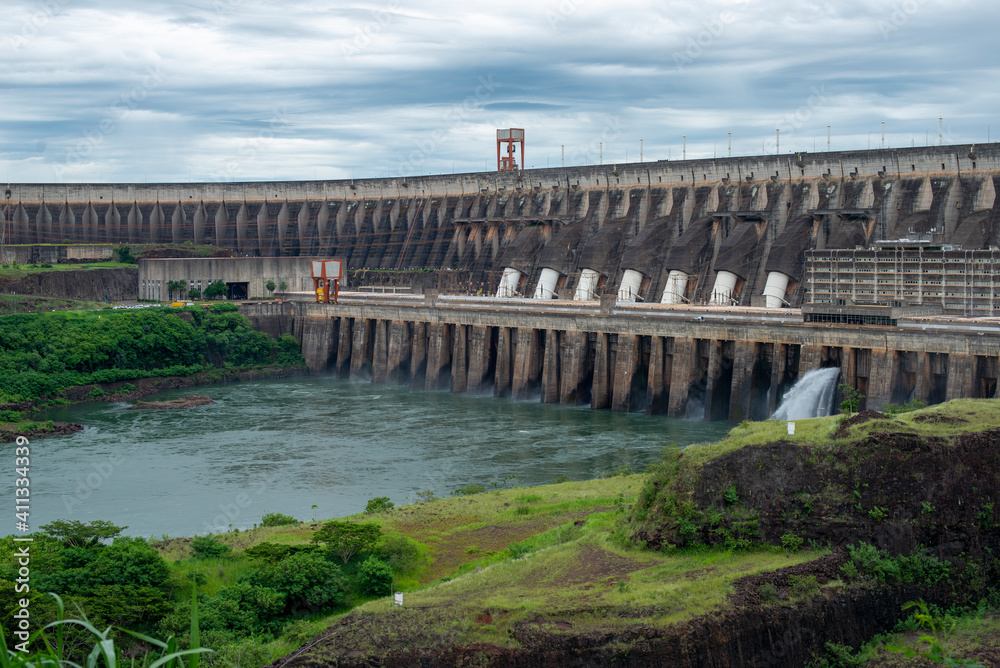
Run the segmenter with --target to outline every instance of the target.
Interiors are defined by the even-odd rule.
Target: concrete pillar
[[[350,377],[354,378],[363,375],[371,376],[372,348],[372,339],[373,321],[369,319],[359,319],[355,321],[351,351]]]
[[[467,327],[464,325],[454,325],[452,328],[452,339],[451,392],[464,392],[467,390],[468,376],[467,363],[468,358],[467,351]]]
[[[420,322],[413,322],[412,327],[410,362],[410,386],[415,388],[424,387],[426,380],[427,346],[427,324]]]
[[[491,335],[490,328],[478,325],[469,327],[468,336],[468,359],[467,392],[482,392],[484,381],[489,373],[491,349]]]
[[[892,396],[893,384],[898,376],[898,371],[895,350],[872,350],[870,354],[870,365],[868,381],[868,389],[865,404],[866,408],[878,410],[891,402]]]
[[[334,319],[326,316],[307,316],[300,319],[302,329],[300,338],[302,354],[311,373],[317,373],[325,371],[330,361],[335,355],[337,345]]]
[[[800,380],[806,372],[821,366],[822,358],[822,347],[813,345],[803,345],[801,348],[800,360],[798,372],[798,377]]]
[[[389,346],[388,337],[388,321],[382,320],[378,320],[375,324],[375,331],[373,348],[372,371],[372,381],[378,383],[385,383],[388,371],[388,350]]]
[[[501,326],[498,330],[497,353],[494,387],[494,397],[509,397],[511,393],[513,363],[512,359],[513,351],[511,328]]]
[[[851,348],[844,348],[841,360],[841,383],[849,384],[853,387],[857,387],[857,349]]]
[[[757,343],[750,341],[735,341],[734,346],[733,373],[732,379],[729,416],[728,421],[732,424],[737,424],[750,417],[751,390],[753,385],[753,376],[757,360]]]
[[[592,383],[591,400],[591,407],[595,409],[602,409],[611,407],[610,376],[610,355],[609,334],[602,332],[598,332],[596,340],[596,350]]]
[[[336,367],[336,374],[338,377],[345,378],[349,376],[351,359],[354,321],[350,318],[341,318],[340,321],[337,352]]]
[[[674,338],[672,371],[670,385],[670,392],[668,400],[668,417],[684,417],[693,368],[697,351],[696,340],[688,338]]]
[[[432,390],[443,389],[448,386],[449,378],[443,375],[443,370],[451,363],[450,326],[445,324],[431,322],[428,326],[427,357],[425,384],[425,389]]]
[[[915,379],[914,398],[926,402],[930,394],[931,382],[931,368],[927,353],[923,352],[917,352],[917,366],[915,374]]]
[[[386,382],[393,384],[401,384],[409,369],[411,346],[409,323],[405,321],[393,320],[389,325],[389,335],[387,361]]]
[[[787,344],[783,344],[775,343],[772,361],[772,371],[768,401],[768,417],[776,410],[779,397],[782,390],[781,383],[785,375],[786,371],[788,348]]]
[[[665,372],[666,360],[667,356],[665,352],[666,342],[663,337],[653,336],[650,343],[650,356],[648,374],[648,392],[649,402],[646,408],[646,413],[652,415],[665,413],[667,400],[667,377]]]
[[[560,332],[550,329],[545,332],[544,352],[541,385],[541,403],[558,403],[560,399]]]
[[[723,342],[713,340],[707,342],[709,355],[708,360],[708,366],[705,380],[706,384],[704,402],[704,412],[703,419],[708,422],[711,419],[712,411],[712,402],[717,382],[719,378],[722,356],[721,347]]]
[[[589,386],[591,379],[591,371],[588,367],[588,332],[570,331],[561,333],[561,348],[560,379],[561,383],[560,394],[560,402],[566,405],[577,405],[584,402],[590,393]]]
[[[538,385],[541,379],[542,359],[539,331],[529,328],[519,328],[516,333],[514,352],[512,387],[512,397],[516,399],[526,399]]]
[[[639,344],[638,337],[631,335],[620,334],[617,338],[617,347],[612,386],[612,410],[619,412],[630,412],[632,405],[632,382],[637,368],[639,353]]]
[[[949,354],[948,361],[947,394],[946,401],[974,396],[975,374],[975,356],[969,355]]]

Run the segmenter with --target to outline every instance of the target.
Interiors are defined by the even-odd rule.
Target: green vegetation
[[[292,525],[300,523],[297,519],[289,515],[275,512],[270,512],[262,515],[261,526],[266,527],[271,527]]]
[[[114,250],[118,257],[118,261],[123,264],[132,265],[137,264],[138,261],[136,257],[132,254],[129,246],[120,246]]]
[[[207,286],[203,295],[208,299],[216,299],[220,297],[224,297],[228,292],[228,287],[224,281],[216,280]]]
[[[324,543],[330,551],[337,555],[347,564],[351,557],[363,552],[370,552],[375,546],[381,536],[381,529],[377,524],[371,523],[354,524],[350,522],[333,520],[326,523],[312,537],[312,542]]]
[[[187,282],[184,280],[171,280],[167,282],[168,298],[172,299],[175,292],[180,293],[183,298],[184,291],[187,286]]]
[[[338,627],[335,649],[319,644],[308,659],[317,666],[336,661],[323,651],[357,652],[375,665],[389,648],[436,647],[489,643],[500,648],[529,648],[536,629],[543,643],[563,637],[610,638],[608,646],[625,657],[638,639],[706,614],[715,617],[735,605],[764,605],[764,612],[819,603],[824,596],[921,588],[936,592],[993,591],[995,566],[945,558],[918,546],[911,554],[893,554],[862,541],[848,547],[846,557],[823,548],[818,523],[831,517],[829,498],[844,507],[861,506],[848,521],[876,522],[899,517],[895,502],[873,502],[875,491],[859,478],[821,478],[828,488],[792,491],[793,472],[856,467],[877,444],[869,437],[902,431],[936,437],[935,446],[947,448],[959,434],[1000,426],[994,402],[965,400],[846,427],[835,418],[800,421],[796,436],[786,436],[782,424],[742,424],[720,443],[665,451],[664,459],[639,476],[625,471],[589,481],[511,489],[509,478],[488,488],[467,486],[446,497],[396,508],[386,496],[370,499],[363,514],[321,523],[301,523],[282,513],[266,513],[259,528],[213,536],[167,540],[153,545],[116,536],[121,528],[105,523],[53,522],[35,542],[31,558],[53,591],[63,592],[102,624],[121,618],[145,633],[176,636],[179,648],[193,638],[188,621],[197,605],[202,642],[219,650],[204,661],[212,666],[235,660],[246,666],[262,665],[299,647],[330,626]],[[889,642],[946,665],[967,665],[969,644],[954,638],[966,622],[929,608],[900,628],[907,633],[932,623],[926,639],[896,637]],[[830,642],[810,666],[888,665],[884,637],[858,650]],[[971,488],[962,491],[967,519],[986,532],[998,521],[993,505]],[[763,479],[780,469],[779,484],[762,483],[768,502],[780,507],[780,530],[766,534],[766,508],[759,507],[762,493],[744,478]],[[938,494],[933,503],[913,501],[910,517],[933,527],[949,498]],[[6,613],[12,599],[9,539],[0,546],[0,600]],[[996,638],[999,628],[994,614],[981,611],[969,638]],[[737,449],[768,443],[758,463]],[[741,454],[740,468],[719,468],[718,457]],[[647,543],[638,528],[655,528],[665,540]],[[405,591],[405,607],[393,607],[382,597]]]
[[[847,415],[857,412],[861,402],[866,396],[852,386],[846,383],[840,383],[837,388],[843,398],[840,406],[840,410]]]
[[[366,505],[365,512],[370,514],[373,513],[385,511],[393,508],[394,506],[393,502],[387,497],[376,497],[369,500]]]
[[[0,295],[0,316],[10,314],[43,313],[54,311],[77,311],[96,310],[108,307],[106,303],[74,300],[33,295],[23,295],[4,293]]]
[[[4,668],[54,668],[79,665],[80,657],[87,657],[86,665],[91,668],[101,664],[106,668],[113,668],[122,664],[125,657],[120,644],[116,644],[110,628],[100,632],[83,614],[81,619],[65,618],[65,604],[59,596],[52,594],[56,611],[55,619],[45,628],[36,631],[23,640],[19,635],[11,641],[22,640],[8,644],[8,638],[0,634],[0,665]],[[199,618],[196,605],[191,608],[190,624],[192,641],[188,650],[180,650],[173,636],[164,641],[123,629],[126,634],[147,644],[141,658],[140,668],[164,666],[164,668],[199,668],[198,656],[212,651],[201,647],[198,641]],[[82,641],[77,648],[67,642],[67,637],[75,632],[75,637]],[[91,642],[93,646],[88,652],[86,648]],[[133,653],[132,666],[136,665]]]
[[[0,278],[6,278],[15,280],[31,274],[39,273],[101,269],[117,269],[128,268],[135,269],[135,263],[124,263],[116,261],[99,261],[97,262],[83,262],[64,264],[23,264],[13,263],[6,265],[0,265]]]
[[[304,363],[298,345],[290,335],[277,341],[251,328],[249,321],[238,313],[238,307],[232,304],[219,304],[206,309],[199,307],[183,309],[165,307],[136,310],[80,313],[51,313],[0,317],[0,402],[35,401],[46,395],[56,395],[68,387],[157,376],[186,375],[222,367],[237,368],[274,364],[295,365]]]

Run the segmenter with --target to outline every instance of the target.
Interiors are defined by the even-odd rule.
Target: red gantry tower
[[[520,143],[522,166],[524,163],[524,129],[510,128],[510,129],[497,129],[497,163],[498,171],[503,171],[518,170],[518,165],[515,159],[516,148],[516,144]],[[502,156],[502,144],[506,144],[506,156]]]

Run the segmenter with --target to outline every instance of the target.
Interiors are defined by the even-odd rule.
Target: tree
[[[131,264],[137,264],[137,259],[131,254],[129,246],[121,246],[115,250],[115,251],[118,256],[118,260],[120,263]]]
[[[243,576],[240,581],[250,585],[267,587],[286,595],[286,607],[290,613],[306,607],[317,608],[326,608],[340,605],[345,602],[349,586],[339,567],[329,562],[320,553],[297,552],[275,562],[266,563],[262,567]]]
[[[841,411],[849,414],[857,411],[861,401],[865,398],[865,395],[850,385],[845,383],[840,383],[837,387],[844,399],[840,405]]]
[[[334,520],[326,523],[312,537],[312,541],[326,544],[332,552],[340,556],[344,564],[347,564],[351,557],[361,552],[370,552],[378,542],[381,535],[381,530],[378,524],[370,522],[358,523]]]
[[[286,281],[282,280],[280,283],[279,287],[280,291],[284,292],[288,290],[288,285]]]
[[[266,284],[265,283],[265,287],[269,292],[273,293],[277,286],[274,280],[268,280]]]
[[[192,300],[196,300],[201,299],[201,291],[196,288],[191,288],[188,293],[188,298]]]
[[[226,295],[228,292],[228,287],[225,282],[219,280],[212,282],[205,290],[204,297],[212,299]]]
[[[108,521],[98,520],[89,523],[85,523],[75,520],[56,520],[39,527],[42,532],[59,540],[70,547],[92,547],[105,540],[112,539],[129,527],[115,525]]]
[[[172,280],[167,283],[168,292],[168,296],[172,299],[174,291],[180,291],[183,295],[183,291],[187,284],[185,280]]]

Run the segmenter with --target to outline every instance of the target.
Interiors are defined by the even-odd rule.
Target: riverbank
[[[679,666],[866,665],[839,663],[885,632],[917,628],[904,604],[921,599],[939,611],[1000,604],[994,553],[1000,544],[997,477],[1000,435],[994,401],[962,400],[907,414],[855,421],[835,439],[839,418],[799,421],[795,439],[774,434],[783,424],[747,425],[716,444],[691,447],[644,475],[593,482],[620,489],[611,506],[582,508],[573,521],[537,526],[529,539],[510,530],[513,525],[552,513],[563,485],[487,493],[492,514],[465,513],[479,495],[393,509],[374,516],[383,525],[427,546],[434,585],[418,577],[400,609],[383,598],[322,622],[312,640],[273,663],[272,667],[387,665],[594,666],[617,662]],[[983,658],[990,648],[970,633],[958,650],[961,656]]]

